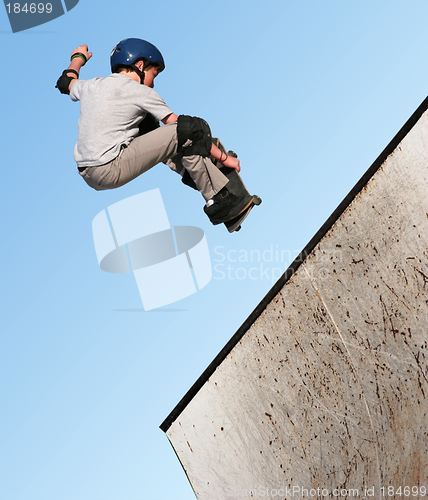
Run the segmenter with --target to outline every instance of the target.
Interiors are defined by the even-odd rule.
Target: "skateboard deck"
[[[229,220],[224,222],[224,224],[230,233],[236,231],[240,231],[242,223],[249,214],[252,208],[257,205],[260,205],[262,201],[261,198],[256,195],[250,195],[243,181],[238,172],[234,169],[226,167],[220,167],[220,169],[229,179],[233,184],[235,189],[243,190],[247,193],[249,200],[249,205],[244,208],[241,213]],[[236,153],[232,151],[228,151],[227,154],[230,156],[237,157]]]
[[[261,198],[255,195],[251,195],[248,191],[239,174],[235,169],[224,166],[219,161],[212,157],[211,158],[212,162],[216,165],[223,174],[228,178],[229,182],[227,185],[228,190],[240,199],[239,206],[235,204],[235,210],[232,210],[233,216],[227,220],[217,221],[211,219],[211,222],[215,225],[223,223],[230,233],[241,229],[241,225],[248,215],[253,207],[262,203]],[[222,143],[217,138],[212,138],[212,141],[221,151],[229,156],[237,158],[237,154],[233,151],[229,150],[227,153]],[[196,188],[193,182],[191,182],[183,177],[182,181],[189,186]],[[240,210],[236,216],[237,210]]]

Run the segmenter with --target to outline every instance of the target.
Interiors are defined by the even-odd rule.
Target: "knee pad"
[[[209,157],[210,155],[212,140],[210,127],[206,121],[200,118],[184,115],[180,115],[178,118],[177,128],[178,142],[178,151],[184,155],[182,156],[199,155]],[[190,146],[184,147],[184,146],[189,139],[193,142]]]

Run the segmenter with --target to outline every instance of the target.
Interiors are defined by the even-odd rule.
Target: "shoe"
[[[204,206],[204,211],[214,226],[232,219],[236,217],[248,207],[252,202],[252,198],[248,193],[244,192],[240,195],[234,194],[225,186],[211,199],[215,202],[209,206]]]

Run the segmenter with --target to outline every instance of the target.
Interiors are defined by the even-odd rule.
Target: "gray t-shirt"
[[[74,151],[74,157],[79,167],[86,167],[102,165],[111,161],[119,155],[122,145],[128,145],[138,134],[138,125],[149,112],[159,121],[168,116],[172,112],[159,95],[152,89],[139,83],[124,75],[113,74],[105,78],[96,78],[89,80],[77,80],[71,87],[70,96],[73,101],[80,101],[80,115],[78,127],[78,139]]]

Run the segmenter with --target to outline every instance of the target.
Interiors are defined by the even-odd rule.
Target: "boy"
[[[80,101],[80,113],[77,143],[74,150],[74,156],[80,174],[89,186],[97,190],[113,189],[126,184],[160,162],[164,162],[174,171],[191,178],[190,183],[200,191],[206,202],[204,209],[213,224],[219,224],[241,213],[248,203],[248,194],[227,189],[228,179],[211,161],[212,157],[227,167],[240,171],[239,160],[221,151],[213,142],[208,124],[200,118],[174,114],[153,89],[156,76],[164,70],[165,64],[162,55],[154,45],[141,39],[131,38],[118,42],[111,54],[111,66],[112,74],[105,78],[96,78],[89,80],[79,80],[80,70],[92,56],[85,44],[72,51],[70,64],[58,80],[57,87],[61,93],[69,94],[73,101]],[[141,124],[149,124],[149,132],[141,134]],[[163,126],[159,127],[158,121],[163,121]]]

